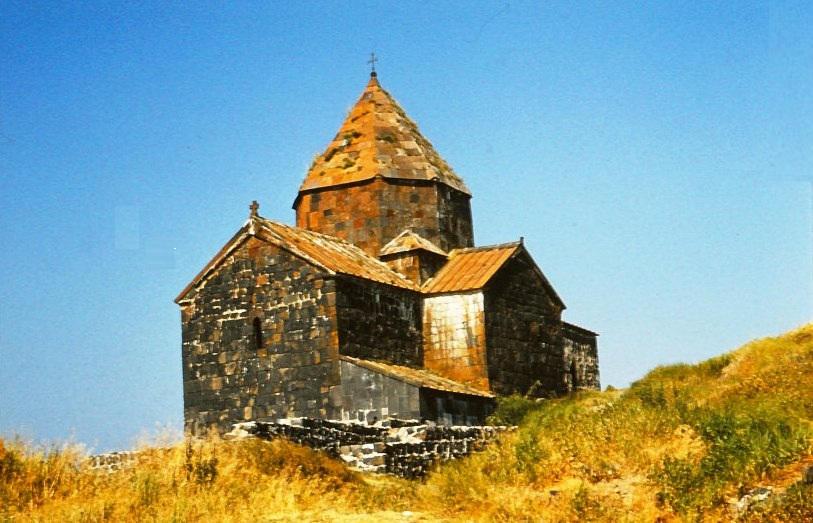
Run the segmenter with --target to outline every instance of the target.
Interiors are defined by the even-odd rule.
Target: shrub
[[[507,397],[498,398],[496,411],[489,417],[488,422],[491,425],[506,425],[510,426],[519,425],[527,415],[528,413],[540,408],[540,403],[535,400],[515,394]]]
[[[727,487],[735,482],[743,482],[764,476],[772,470],[794,461],[808,446],[810,431],[796,418],[788,417],[782,413],[760,410],[753,406],[733,404],[721,409],[697,408],[689,414],[689,421],[708,446],[708,452],[698,463],[667,457],[651,476],[661,487],[658,498],[680,514],[700,514],[714,505],[721,503]]]

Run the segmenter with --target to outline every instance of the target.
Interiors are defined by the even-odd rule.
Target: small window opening
[[[263,336],[262,331],[261,322],[260,318],[254,318],[253,323],[254,336],[255,346],[256,349],[261,349],[263,346]]]

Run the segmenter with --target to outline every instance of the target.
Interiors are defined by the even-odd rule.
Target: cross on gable
[[[252,217],[257,216],[259,207],[257,200],[253,201],[252,202],[249,208],[250,208],[250,217]]]

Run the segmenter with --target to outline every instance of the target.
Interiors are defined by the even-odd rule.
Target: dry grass
[[[399,493],[394,487],[401,482],[389,480],[382,484],[365,482],[361,476],[323,455],[284,441],[268,442],[253,440],[230,443],[211,438],[205,441],[179,443],[169,448],[143,448],[134,465],[112,474],[91,470],[82,453],[73,448],[51,449],[33,449],[19,442],[4,445],[0,455],[0,519],[19,521],[75,521],[80,522],[113,521],[328,521],[355,519],[358,514],[383,512],[377,520],[392,520],[392,511],[386,511],[385,506],[399,507]]]
[[[657,368],[626,391],[584,394],[578,397],[538,403],[521,398],[508,398],[497,412],[498,422],[519,423],[521,429],[506,442],[470,459],[447,466],[430,478],[422,492],[434,495],[431,506],[442,507],[444,515],[475,520],[615,521],[694,520],[719,521],[733,518],[726,501],[753,487],[769,485],[790,490],[801,500],[784,507],[779,497],[772,505],[772,519],[783,521],[813,520],[813,500],[806,504],[810,488],[788,484],[786,471],[794,469],[798,483],[802,464],[813,449],[813,324],[781,336],[754,341],[733,352],[696,365],[675,365]],[[454,501],[444,507],[442,500]],[[469,506],[479,507],[473,514]]]
[[[813,520],[813,490],[797,481],[806,463],[812,463],[813,403],[813,324],[782,336],[754,341],[738,350],[697,365],[675,365],[656,369],[626,391],[595,393],[539,403],[521,398],[504,399],[494,421],[519,423],[520,428],[480,454],[444,466],[421,482],[356,474],[320,454],[283,441],[222,442],[216,439],[143,448],[135,465],[111,474],[90,470],[80,447],[38,449],[19,441],[0,442],[0,521],[487,521],[715,521],[732,519],[725,500],[738,497],[738,490],[767,484],[787,492],[749,516],[755,520],[788,521]]]

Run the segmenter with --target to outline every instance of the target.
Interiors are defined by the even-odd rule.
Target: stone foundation
[[[481,450],[498,435],[514,428],[499,426],[446,426],[422,423],[415,420],[388,420],[371,425],[349,421],[338,421],[308,418],[293,418],[267,422],[254,421],[235,424],[233,430],[223,437],[230,439],[257,437],[268,440],[283,437],[293,442],[326,452],[330,455],[340,459],[352,468],[366,472],[386,473],[408,478],[418,478],[424,476],[435,463],[463,457],[473,452]]]
[[[115,472],[134,464],[138,456],[138,451],[117,451],[113,452],[88,456],[90,468],[97,471],[106,472]]]

